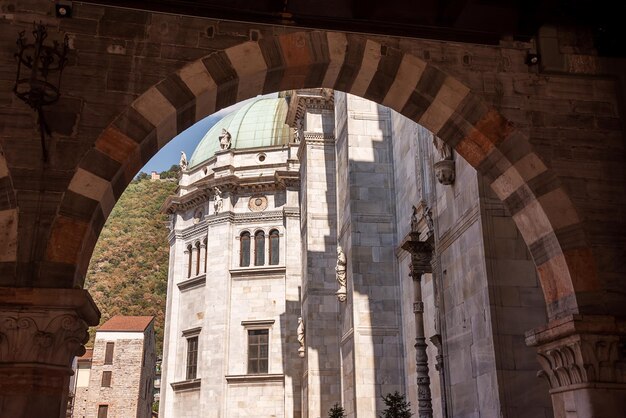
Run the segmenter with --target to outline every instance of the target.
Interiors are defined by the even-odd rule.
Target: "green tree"
[[[382,398],[384,402],[387,407],[380,416],[380,418],[409,418],[413,415],[410,408],[410,403],[406,401],[405,395],[396,391],[392,394],[390,393],[383,397]]]
[[[343,418],[345,417],[345,413],[344,408],[335,403],[335,405],[330,409],[329,414],[329,418]]]
[[[176,182],[150,182],[145,174],[146,179],[133,181],[122,195],[110,215],[101,233],[93,253],[86,277],[85,286],[90,292],[102,313],[101,324],[115,315],[150,315],[156,317],[155,327],[157,354],[161,356],[169,258],[168,229],[168,216],[160,212],[160,208],[167,196],[173,194],[176,187]],[[95,333],[94,327],[90,331],[92,338]]]

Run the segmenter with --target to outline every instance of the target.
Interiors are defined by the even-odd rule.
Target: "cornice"
[[[241,177],[234,175],[230,175],[200,180],[194,184],[196,189],[182,196],[173,195],[168,197],[161,208],[161,212],[169,214],[181,211],[185,211],[205,203],[214,195],[213,188],[218,186],[223,193],[253,193],[263,191],[273,191],[284,190],[288,187],[290,188],[299,187],[299,172],[285,170],[283,171],[276,171],[272,174],[259,176]]]

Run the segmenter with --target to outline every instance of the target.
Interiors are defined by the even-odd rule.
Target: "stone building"
[[[335,402],[343,405],[348,417],[375,417],[382,409],[381,396],[397,390],[406,393],[416,412],[430,412],[436,417],[469,416],[477,410],[484,416],[542,417],[552,413],[545,383],[536,379],[533,349],[521,346],[511,353],[512,343],[523,341],[525,329],[539,325],[546,317],[533,264],[509,214],[485,188],[477,172],[425,129],[385,107],[357,97],[324,89],[290,91],[272,99],[259,99],[224,117],[207,132],[189,161],[182,157],[178,194],[169,198],[164,207],[171,216],[172,227],[161,406],[163,417],[324,417]]]
[[[419,234],[404,241],[424,290],[400,273],[402,294],[413,289],[416,307],[401,318],[428,316],[430,292],[452,302],[439,305],[439,328],[426,321],[423,335],[459,335],[447,348],[464,347],[462,365],[444,366],[449,352],[441,348],[449,417],[464,409],[468,416],[480,416],[479,404],[497,405],[487,388],[496,380],[500,405],[525,403],[528,391],[510,390],[500,382],[535,367],[548,382],[553,411],[556,417],[622,417],[626,406],[623,344],[625,329],[626,148],[624,138],[625,104],[623,24],[617,2],[556,2],[413,1],[355,2],[350,0],[269,2],[244,1],[226,9],[220,1],[136,1],[132,10],[114,1],[66,2],[6,0],[0,3],[0,206],[0,416],[58,418],[66,409],[72,358],[83,354],[87,326],[99,324],[99,312],[83,285],[93,248],[114,205],[141,167],[175,136],[204,117],[237,102],[265,93],[304,88],[329,88],[385,105],[431,132],[452,150],[456,181],[437,193],[430,222],[418,202],[414,223]],[[35,44],[32,21],[43,23],[49,36],[37,38],[48,48],[67,37],[67,60],[63,72],[16,65],[15,47]],[[350,198],[362,198],[348,209],[337,200],[338,221],[350,236],[367,232],[347,225],[373,229],[364,213],[382,197],[352,187]],[[347,305],[352,274],[371,290],[384,283],[369,284],[354,267],[353,239],[328,237],[329,242],[346,246],[339,276],[346,276]],[[337,172],[338,186],[365,176],[356,172],[365,164],[349,156],[351,138],[337,162],[348,166]],[[322,356],[320,371],[308,380],[336,381],[338,358]],[[535,279],[541,287],[545,321],[518,312],[535,301]],[[476,170],[479,205],[455,184]],[[449,153],[443,148],[434,170],[443,182],[451,182]],[[495,279],[523,272],[529,263],[527,249],[535,272],[502,286]],[[431,222],[435,250],[432,280],[427,266]],[[394,150],[411,159],[405,136],[393,140]],[[381,252],[369,241],[354,250],[379,258]],[[353,309],[356,329],[368,324],[358,305]],[[375,308],[390,309],[385,295],[376,295]],[[397,222],[406,228],[406,208],[396,208]],[[354,348],[357,360],[361,354],[377,367],[373,353]],[[459,282],[458,278],[487,276],[488,281]],[[407,268],[407,251],[392,247]],[[395,158],[392,171],[410,165]],[[526,345],[534,350],[537,358],[528,361]],[[475,246],[454,245],[456,237]],[[464,235],[456,226],[473,225]],[[438,268],[455,259],[455,268]],[[513,328],[509,319],[525,319]],[[412,337],[402,324],[403,339]],[[437,380],[431,367],[432,392]],[[41,48],[25,48],[26,55]]]
[[[153,388],[156,359],[154,329],[154,316],[121,316],[117,315],[107,321],[97,330],[93,348],[87,350],[86,354],[76,359],[75,381],[73,389],[73,404],[71,408],[73,418],[148,418],[152,416]]]

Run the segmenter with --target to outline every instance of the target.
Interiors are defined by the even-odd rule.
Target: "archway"
[[[492,187],[510,211],[532,254],[540,276],[549,315],[556,327],[569,328],[546,336],[535,335],[535,342],[541,344],[578,331],[574,314],[604,312],[601,299],[592,297],[603,291],[590,244],[582,225],[582,220],[568,193],[548,163],[539,157],[524,134],[470,90],[462,76],[453,76],[415,56],[367,37],[329,32],[297,32],[261,39],[257,42],[242,42],[193,62],[145,92],[105,130],[79,163],[68,189],[64,192],[47,241],[43,243],[42,267],[33,276],[44,287],[80,287],[94,246],[105,219],[126,186],[143,164],[174,136],[203,116],[243,99],[265,92],[308,87],[327,87],[351,93],[386,105],[436,133],[490,181]],[[16,223],[17,211],[9,208],[3,218]],[[3,262],[16,264],[17,256],[10,253]],[[9,236],[2,241],[11,248],[17,240]],[[602,332],[613,333],[614,324]],[[595,332],[601,325],[586,328]],[[556,359],[553,369],[561,367]],[[51,267],[51,274],[43,267]]]
[[[591,250],[587,242],[580,217],[557,177],[534,151],[527,138],[499,113],[482,102],[463,82],[418,58],[361,36],[329,32],[296,32],[257,42],[244,42],[191,63],[144,93],[100,135],[94,147],[79,164],[61,204],[70,208],[81,206],[77,201],[87,201],[92,210],[71,210],[56,217],[46,251],[46,261],[72,266],[75,287],[81,285],[90,256],[103,223],[118,197],[143,164],[173,137],[203,117],[238,101],[273,91],[313,87],[327,87],[350,93],[386,105],[433,132],[453,148],[490,181],[493,189],[510,211],[530,250],[538,270],[550,318],[556,318],[582,312],[575,293],[598,290],[600,286]],[[108,161],[104,169],[93,161]]]

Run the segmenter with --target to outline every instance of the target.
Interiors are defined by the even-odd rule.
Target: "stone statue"
[[[410,226],[411,228],[411,232],[418,232],[418,223],[417,208],[414,204],[412,207],[413,208],[413,212],[411,216]]]
[[[298,353],[299,357],[303,358],[305,355],[305,330],[304,323],[302,317],[299,317],[298,320],[297,334],[297,338],[299,343]]]
[[[220,149],[222,150],[226,150],[231,148],[231,135],[227,130],[223,128],[219,137]]]
[[[223,200],[222,198],[220,189],[216,186],[215,188],[214,186],[214,210],[215,214],[217,214],[222,211],[223,204]]]
[[[433,139],[433,144],[439,153],[440,155],[440,160],[452,160],[453,158],[452,154],[452,150],[450,146],[446,144],[443,140],[436,136],[434,136]]]
[[[340,302],[345,302],[347,298],[346,275],[346,257],[341,246],[337,246],[337,255],[336,274],[336,278],[339,285],[339,289],[336,293],[337,297]]]
[[[303,136],[303,122],[301,118],[300,118],[296,120],[295,125],[293,128],[294,134],[294,142],[298,143],[302,140]]]
[[[179,165],[181,169],[181,171],[183,171],[187,170],[188,166],[188,163],[186,155],[184,151],[181,151],[181,155],[179,163]]]

